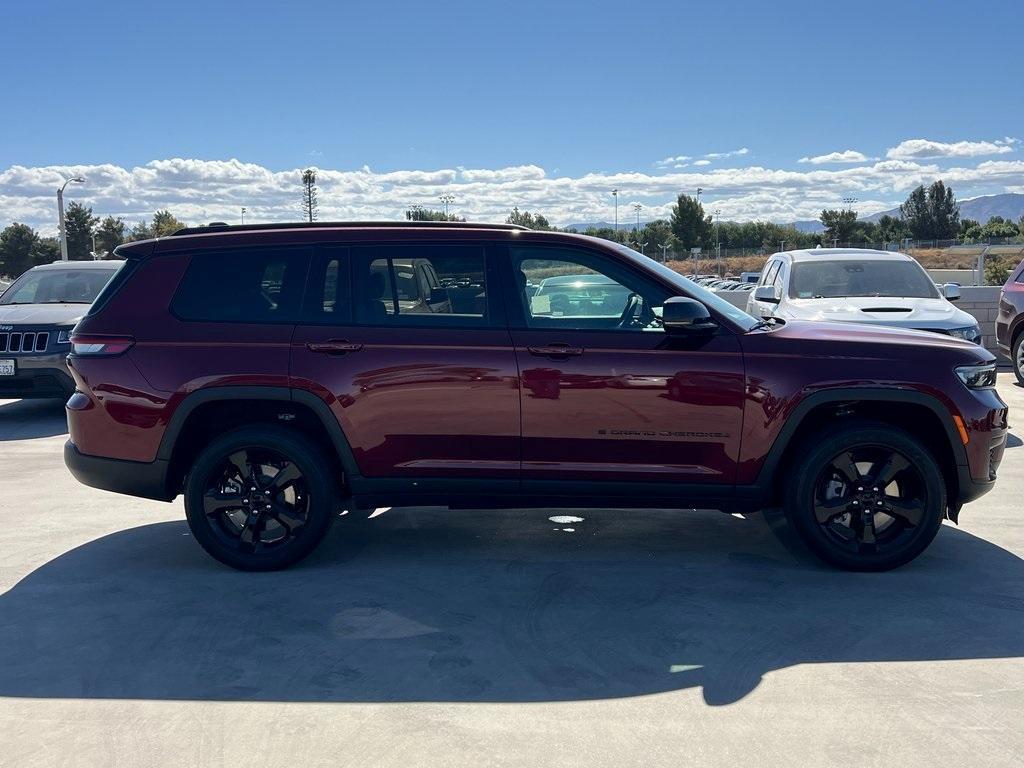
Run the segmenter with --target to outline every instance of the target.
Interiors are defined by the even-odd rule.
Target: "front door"
[[[440,245],[404,243],[392,246],[318,247],[307,291],[304,322],[297,327],[292,343],[292,385],[315,392],[328,402],[349,440],[361,475],[367,478],[503,478],[515,489],[519,474],[519,398],[515,357],[484,245]]]
[[[640,481],[724,485],[734,483],[739,449],[743,398],[743,363],[738,341],[730,331],[697,341],[672,338],[660,327],[660,307],[671,292],[625,263],[593,249],[526,245],[509,247],[510,323],[521,375],[524,489],[543,490],[545,481]]]

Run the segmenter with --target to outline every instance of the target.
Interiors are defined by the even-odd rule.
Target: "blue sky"
[[[520,2],[250,2],[96,3],[9,0],[0,6],[0,28],[7,30],[0,55],[7,109],[0,122],[0,200],[0,220],[43,216],[33,185],[9,169],[31,169],[44,187],[61,168],[88,168],[108,186],[79,190],[94,205],[129,216],[162,199],[197,216],[237,202],[199,184],[199,177],[223,184],[266,171],[271,177],[313,164],[325,171],[326,190],[348,190],[336,211],[358,213],[352,174],[366,167],[382,195],[367,205],[380,210],[403,189],[429,203],[436,183],[460,185],[457,169],[542,169],[544,186],[561,177],[580,182],[595,173],[656,210],[667,201],[660,185],[630,187],[631,175],[677,175],[680,186],[713,171],[750,168],[802,174],[797,186],[815,186],[807,206],[759,207],[748,191],[714,178],[705,186],[735,218],[798,216],[825,196],[853,194],[876,208],[903,197],[903,185],[889,177],[872,187],[860,177],[808,177],[817,170],[842,172],[882,160],[908,160],[941,175],[948,167],[974,169],[984,162],[1016,161],[1022,151],[1014,139],[1024,118],[1019,2],[859,2],[686,3]],[[177,173],[181,185],[198,184],[193,194],[146,195],[114,188],[118,174],[95,171],[108,165],[126,171],[135,187],[145,183],[132,170],[172,158],[195,163],[237,160],[241,169],[222,177]],[[959,193],[1002,191],[1024,185],[1024,175],[1001,167],[1001,174],[961,174]],[[597,193],[582,184],[579,205],[543,191],[530,208],[549,206],[563,218],[597,211]],[[977,145],[973,150],[940,150],[937,157],[891,150],[908,140]],[[380,174],[456,170],[450,180],[409,188],[401,175],[381,181]],[[254,183],[241,195],[271,216],[277,204]],[[533,170],[518,175],[527,183],[506,195],[509,203],[528,203]],[[798,163],[799,159],[849,151],[855,162]],[[465,210],[485,216],[502,201],[489,198],[474,208],[465,187]],[[772,181],[757,187],[771,195]]]

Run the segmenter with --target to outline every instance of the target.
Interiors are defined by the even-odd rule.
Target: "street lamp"
[[[66,179],[57,192],[57,197],[59,217],[59,233],[61,257],[62,261],[67,261],[68,257],[65,222],[65,213],[63,201],[63,194],[64,190],[69,183],[85,183],[85,178],[80,176],[77,176]]]
[[[663,263],[667,263],[667,252],[670,247],[670,243],[664,243],[659,245],[662,250],[663,260],[662,258]]]
[[[247,207],[243,206],[241,208],[241,224],[244,225],[245,221],[245,215],[247,211]]]
[[[439,196],[439,200],[442,202],[443,206],[444,213],[447,220],[449,210],[449,205],[454,203],[455,199],[454,195],[450,193],[446,193]]]
[[[636,227],[637,231],[637,240],[639,243],[640,225],[640,214],[643,207],[640,203],[633,204],[633,208],[636,213],[636,219],[637,223]]]
[[[617,233],[617,225],[618,221],[617,214],[617,208],[618,188],[613,189],[611,193],[614,199],[614,206],[615,210],[614,217],[614,229]]]

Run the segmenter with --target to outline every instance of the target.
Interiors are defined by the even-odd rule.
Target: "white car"
[[[907,254],[863,249],[818,249],[775,253],[767,261],[758,285],[748,298],[747,312],[755,317],[805,320],[868,323],[937,332],[981,344],[982,335],[976,318],[951,304],[960,297],[960,285],[949,283],[938,287],[916,260]]]

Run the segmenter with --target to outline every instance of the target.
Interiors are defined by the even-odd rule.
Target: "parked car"
[[[287,567],[311,552],[343,508],[343,524],[365,524],[369,508],[444,504],[453,509],[538,507],[711,508],[742,513],[781,506],[806,544],[825,561],[846,569],[877,570],[899,566],[923,552],[946,517],[993,488],[1005,444],[1007,409],[994,389],[995,357],[979,346],[937,334],[847,324],[759,321],[668,268],[624,246],[591,237],[494,225],[405,223],[212,226],[118,247],[126,264],[74,330],[69,361],[77,390],[68,401],[67,466],[81,482],[96,487],[169,502],[181,493],[194,539],[216,559],[243,570]],[[440,285],[472,285],[475,302],[402,303],[383,275],[403,263],[429,263]],[[570,287],[567,312],[553,312],[554,296],[567,291],[554,275],[584,276],[602,292],[600,303]]]
[[[1024,386],[1024,261],[1022,261],[1012,273],[1000,292],[996,322],[996,339],[998,347],[1012,362],[1014,371],[1020,384]]]
[[[977,319],[950,303],[960,298],[960,286],[950,283],[938,288],[923,268],[909,254],[861,249],[819,249],[775,253],[769,258],[758,286],[748,298],[747,311],[756,317],[865,323],[916,329],[944,334],[981,344],[982,335]]]
[[[123,264],[119,261],[79,262],[59,262],[34,267],[25,272],[0,295],[0,398],[68,398],[75,389],[65,359],[71,348],[69,336],[72,329],[104,286]]]

